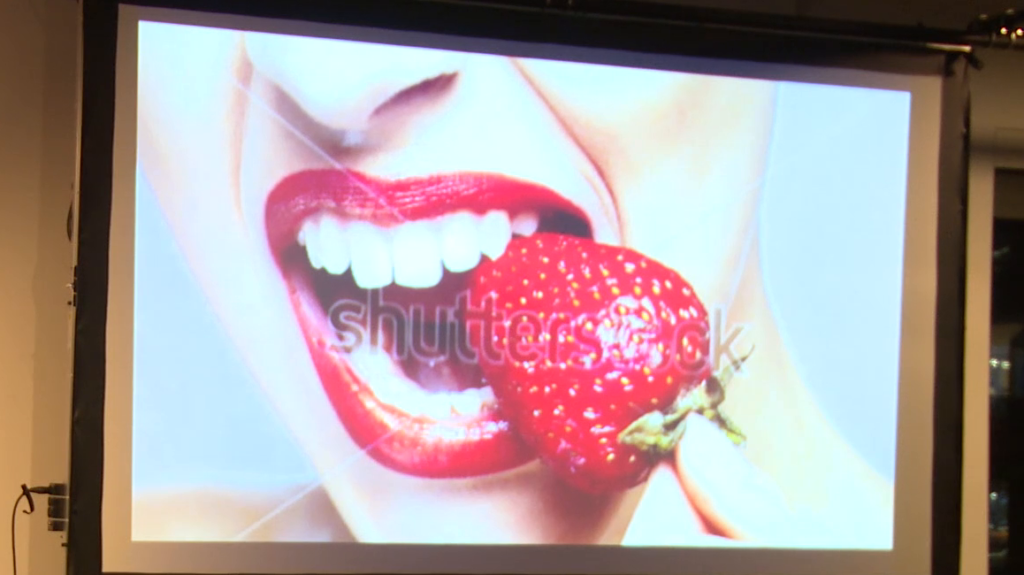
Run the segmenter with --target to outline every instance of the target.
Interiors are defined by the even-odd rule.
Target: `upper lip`
[[[266,227],[271,250],[277,254],[294,242],[303,221],[316,213],[329,212],[347,219],[364,221],[385,227],[409,221],[435,217],[458,210],[482,212],[497,209],[513,213],[523,210],[564,212],[588,220],[579,207],[542,185],[501,175],[475,172],[466,172],[392,179],[379,178],[351,170],[315,169],[295,173],[283,179],[270,194],[266,207]]]

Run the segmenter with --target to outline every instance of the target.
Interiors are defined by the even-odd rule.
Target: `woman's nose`
[[[335,130],[356,131],[366,130],[374,112],[411,88],[437,78],[458,73],[467,55],[456,52],[359,42],[297,37],[259,33],[247,33],[245,38],[246,50],[255,69],[286,92],[305,112],[320,124]]]

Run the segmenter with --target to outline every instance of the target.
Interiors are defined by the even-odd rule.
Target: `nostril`
[[[428,79],[403,89],[396,93],[381,104],[373,111],[370,117],[374,118],[403,109],[432,102],[447,94],[458,77],[458,73],[446,73]]]

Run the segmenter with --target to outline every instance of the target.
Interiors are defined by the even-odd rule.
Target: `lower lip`
[[[424,416],[412,415],[378,400],[369,385],[355,373],[344,356],[335,346],[334,336],[325,314],[309,290],[302,289],[302,285],[290,285],[292,304],[323,387],[341,422],[357,445],[379,463],[398,472],[425,478],[461,478],[481,476],[511,469],[535,458],[511,430],[510,425],[490,408],[485,407],[480,414],[441,421]]]

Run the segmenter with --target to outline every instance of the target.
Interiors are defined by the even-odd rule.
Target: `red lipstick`
[[[498,472],[521,465],[535,457],[493,405],[485,406],[480,413],[440,420],[424,415],[411,414],[377,399],[371,382],[365,381],[356,373],[338,344],[335,331],[311,284],[309,267],[295,257],[296,237],[305,219],[326,211],[347,220],[362,220],[384,228],[407,221],[437,217],[459,210],[484,213],[490,210],[549,212],[557,211],[580,217],[582,211],[544,186],[495,174],[461,173],[389,180],[345,170],[308,170],[288,176],[277,185],[268,198],[265,215],[268,241],[290,289],[292,305],[322,385],[343,426],[355,442],[381,465],[413,476],[439,478],[473,477]],[[427,300],[455,298],[459,293],[430,293],[451,290],[451,282],[442,282],[438,287],[413,292]]]
[[[268,199],[266,210],[266,223],[270,245],[275,255],[294,241],[302,222],[311,215],[321,212],[332,212],[344,218],[369,222],[384,227],[408,221],[432,218],[461,209],[481,213],[496,209],[512,213],[527,209],[565,212],[582,218],[582,213],[577,207],[544,186],[495,174],[466,172],[389,180],[370,176],[349,170],[322,169],[298,172],[283,179],[275,188]]]

